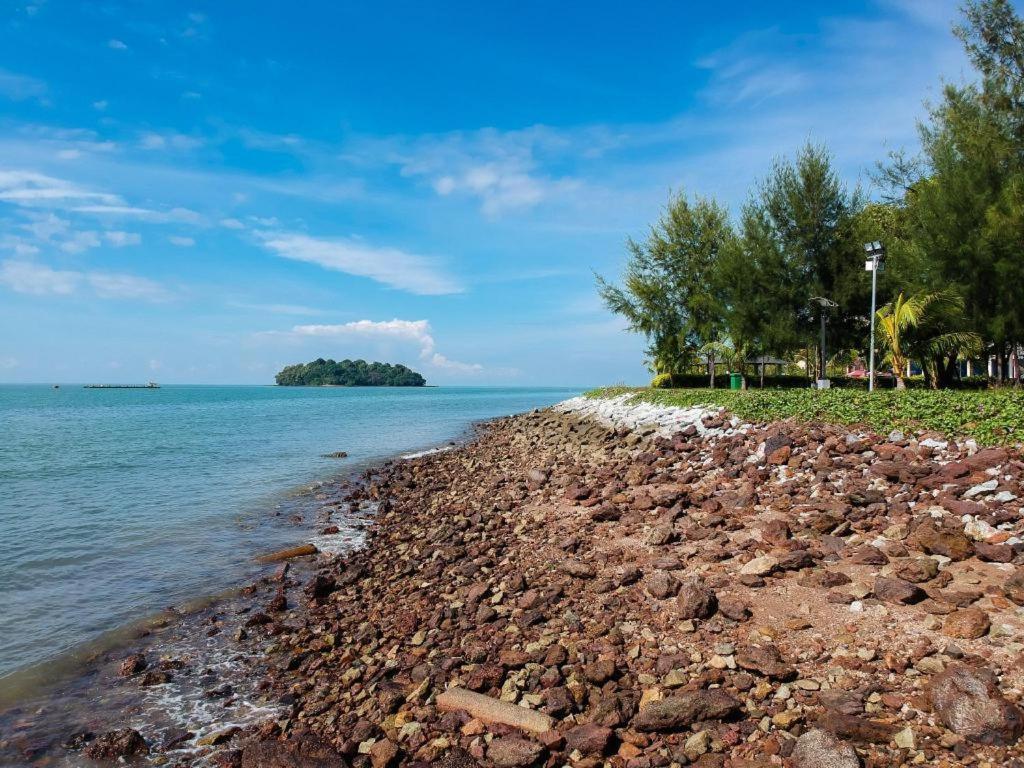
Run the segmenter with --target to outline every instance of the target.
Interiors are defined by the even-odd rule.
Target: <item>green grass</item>
[[[647,402],[685,407],[714,405],[723,407],[744,421],[760,423],[792,418],[801,421],[816,421],[850,425],[864,425],[883,435],[896,428],[908,433],[920,430],[932,430],[951,437],[970,437],[985,445],[1006,445],[1024,442],[1024,391],[1008,389],[977,391],[927,390],[866,392],[856,390],[836,389],[821,391],[800,389],[739,391],[700,389],[662,389],[611,387],[587,392],[586,397],[608,397],[628,393]]]

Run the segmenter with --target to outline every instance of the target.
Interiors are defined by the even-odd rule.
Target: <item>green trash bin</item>
[[[730,390],[742,390],[742,374],[734,372],[730,374]]]

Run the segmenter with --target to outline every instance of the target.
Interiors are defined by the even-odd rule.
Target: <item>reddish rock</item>
[[[994,745],[1010,745],[1016,743],[1024,731],[1024,714],[1017,706],[1005,699],[1000,690],[995,676],[989,669],[956,663],[951,665],[933,679],[929,688],[929,698],[933,708],[946,727],[973,742]]]
[[[962,531],[939,527],[930,521],[926,521],[917,527],[908,538],[907,543],[911,548],[917,549],[927,554],[935,554],[944,556],[956,561],[967,559],[974,553],[974,545]]]
[[[772,645],[763,645],[761,646],[750,646],[741,650],[735,657],[736,664],[743,669],[754,672],[773,679],[786,680],[795,677],[797,671],[794,667],[783,660],[777,648]]]
[[[987,634],[991,625],[988,615],[982,610],[975,608],[967,608],[955,612],[947,616],[943,624],[942,633],[950,637],[964,639],[978,639]]]
[[[813,729],[801,735],[797,740],[792,753],[792,768],[860,768],[861,762],[852,746],[842,741],[829,732],[819,729]]]
[[[894,578],[879,577],[875,579],[874,590],[874,595],[880,600],[887,602],[907,605],[919,602],[927,597],[926,593],[918,586],[902,579]]]
[[[605,727],[592,723],[588,723],[576,727],[565,733],[565,739],[566,747],[570,750],[577,750],[584,755],[600,756],[604,754],[610,745],[613,734],[611,728]]]
[[[722,719],[739,710],[741,706],[740,702],[721,689],[711,689],[692,692],[686,692],[648,703],[632,721],[633,727],[641,731],[662,731],[679,730],[697,721]]]
[[[95,760],[114,760],[120,758],[128,758],[149,754],[149,747],[139,732],[130,728],[126,728],[107,732],[93,740],[84,751],[85,756]]]
[[[541,758],[544,748],[538,743],[517,737],[505,736],[493,740],[487,750],[487,759],[500,768],[521,768],[532,765]]]
[[[137,653],[129,656],[123,660],[119,668],[119,675],[123,677],[131,677],[141,672],[147,668],[147,661],[143,653]]]
[[[681,583],[677,599],[678,613],[682,619],[705,619],[714,614],[717,608],[717,599],[714,592],[708,588],[704,581],[699,577],[694,576]]]

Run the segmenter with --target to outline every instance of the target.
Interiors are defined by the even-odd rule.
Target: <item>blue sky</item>
[[[627,236],[641,237],[673,189],[711,194],[737,210],[754,180],[808,139],[827,143],[849,183],[870,185],[865,172],[890,148],[915,146],[915,122],[944,79],[958,81],[968,74],[960,46],[949,32],[957,4],[943,0],[761,3],[461,2],[298,3],[67,2],[0,2],[0,381],[130,381],[267,384],[282,365],[322,356],[404,361],[437,384],[595,384],[645,381],[642,346],[595,298],[593,273],[619,274]]]

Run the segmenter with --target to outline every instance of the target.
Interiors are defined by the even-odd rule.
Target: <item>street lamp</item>
[[[870,316],[869,387],[869,391],[874,391],[875,375],[875,339],[874,335],[876,308],[877,274],[882,267],[882,260],[885,255],[885,249],[881,242],[873,241],[864,245],[864,249],[868,257],[864,268],[872,273],[871,312]]]
[[[812,297],[811,301],[820,305],[821,349],[820,347],[821,365],[820,369],[821,377],[817,382],[818,389],[829,388],[829,383],[826,371],[826,363],[827,359],[826,355],[825,332],[825,313],[827,308],[834,308],[839,305],[835,302],[823,297]]]

